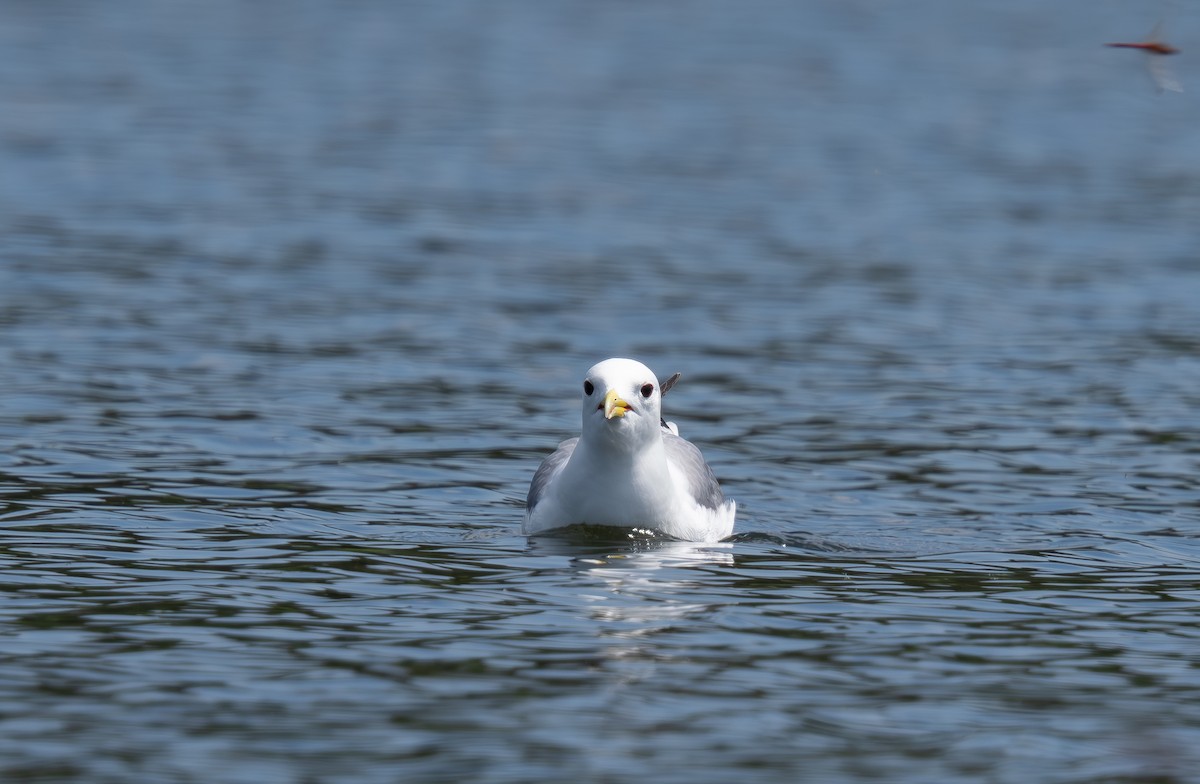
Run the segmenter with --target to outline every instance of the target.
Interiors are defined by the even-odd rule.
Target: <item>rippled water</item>
[[[1187,53],[1200,23],[1180,6],[1166,20],[1185,94],[1156,95],[1138,54],[1099,46],[1145,34],[1158,18],[1137,3],[751,2],[155,3],[8,4],[0,24],[0,770],[4,781],[170,782],[893,781],[1189,781],[1200,741],[1200,306],[1199,76]],[[518,534],[524,494],[538,460],[577,428],[580,373],[606,355],[629,355],[682,378],[667,412],[704,451],[740,513],[733,540],[711,546],[590,536],[528,541]]]

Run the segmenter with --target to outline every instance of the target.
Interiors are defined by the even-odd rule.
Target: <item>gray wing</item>
[[[699,505],[713,509],[719,509],[724,502],[724,495],[715,476],[705,461],[699,449],[687,440],[668,432],[663,432],[663,439],[668,461],[685,475],[695,500]]]
[[[536,472],[531,482],[527,497],[526,510],[531,511],[541,499],[551,481],[564,467],[574,451],[579,439],[577,437],[561,442],[557,449],[542,462]]]

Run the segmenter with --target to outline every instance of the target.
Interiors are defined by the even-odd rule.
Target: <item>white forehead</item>
[[[656,378],[653,372],[645,365],[635,360],[624,358],[610,358],[594,365],[587,373],[586,378],[591,379],[603,378],[610,383],[621,381],[630,381],[639,383],[656,382]]]

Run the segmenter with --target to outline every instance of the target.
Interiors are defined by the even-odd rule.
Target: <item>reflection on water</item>
[[[690,3],[685,24],[672,4],[306,3],[67,3],[7,7],[0,34],[0,614],[0,779],[17,781],[326,782],[595,781],[1187,781],[1198,760],[1200,394],[1195,103],[1146,91],[1142,73],[1098,44],[1150,25],[1139,10],[1083,4],[819,3]],[[666,413],[703,451],[740,511],[732,539],[703,546],[643,537],[519,537],[523,497],[540,457],[577,430],[576,378],[596,360],[616,354],[683,376]],[[1172,40],[1187,41],[1196,20],[1172,19]]]

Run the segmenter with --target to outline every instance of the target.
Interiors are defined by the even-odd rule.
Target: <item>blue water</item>
[[[1061,3],[677,2],[88,2],[6,3],[0,29],[0,780],[28,782],[784,782],[1188,782],[1200,761],[1200,233],[1200,74],[1191,55],[1200,19],[1185,6],[1067,0]],[[538,461],[579,427],[578,383],[591,363],[625,355],[684,378],[667,399],[667,415],[702,449],[740,513],[733,539],[707,547],[624,537],[527,540],[519,534],[524,495]],[[1140,54],[1100,45],[1145,36],[1161,16],[1183,93],[1157,93]]]

